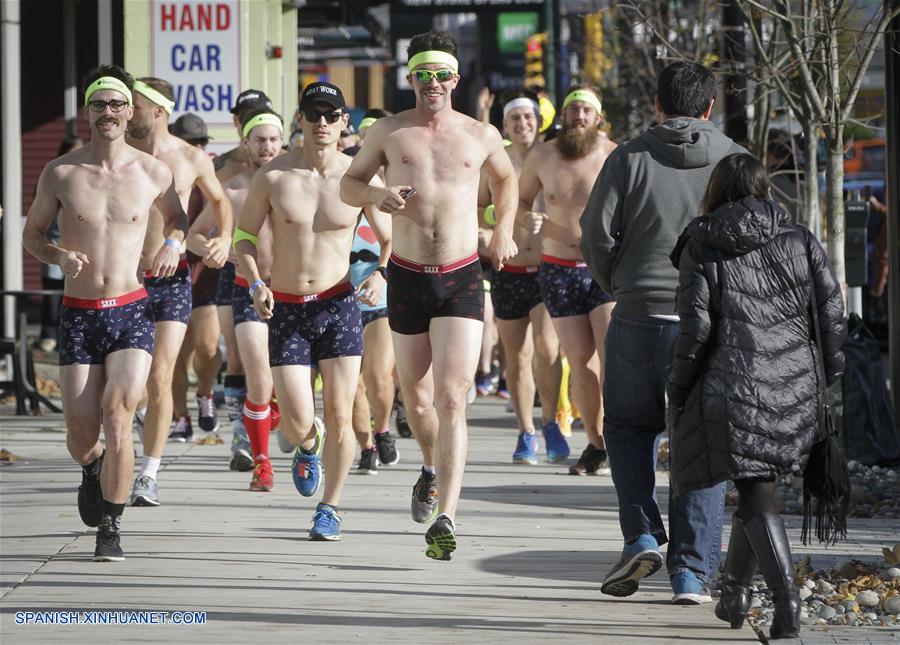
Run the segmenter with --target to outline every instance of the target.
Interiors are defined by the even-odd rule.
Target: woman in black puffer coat
[[[677,308],[680,320],[668,390],[669,398],[677,412],[672,438],[672,483],[674,494],[733,478],[740,496],[725,566],[725,583],[716,614],[740,628],[750,604],[749,585],[758,563],[775,598],[772,638],[793,637],[799,633],[799,598],[795,589],[789,543],[775,503],[775,477],[803,467],[817,435],[824,391],[843,371],[842,345],[846,332],[842,295],[820,244],[806,228],[788,225],[788,215],[770,196],[770,184],[764,167],[749,154],[726,156],[712,173],[703,204],[705,215],[694,220],[684,231],[671,257],[680,272]],[[819,361],[810,312],[811,288],[815,292],[825,360]]]

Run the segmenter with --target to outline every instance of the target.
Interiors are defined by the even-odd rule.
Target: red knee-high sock
[[[269,460],[268,449],[271,424],[271,411],[268,403],[256,404],[246,398],[243,410],[244,425],[248,433],[255,461]]]

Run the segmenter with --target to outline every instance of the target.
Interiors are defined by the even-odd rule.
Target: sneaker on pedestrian
[[[254,467],[251,482],[249,486],[249,490],[259,492],[268,492],[273,490],[274,486],[274,475],[270,460],[266,459],[256,462]]]
[[[688,570],[681,571],[670,577],[670,581],[673,592],[672,604],[679,605],[697,605],[712,602],[712,598],[708,589],[701,580],[693,571]]]
[[[637,591],[640,579],[652,575],[662,566],[663,560],[655,538],[648,534],[642,534],[635,541],[625,546],[619,561],[615,564],[607,575],[601,587],[601,593],[617,597],[625,597],[633,594]]]
[[[323,472],[323,466],[321,460],[321,455],[324,442],[323,428],[316,426],[316,437],[312,454],[308,454],[298,447],[295,451],[292,463],[292,474],[295,487],[302,496],[311,497],[317,492],[321,484]]]
[[[313,541],[337,541],[341,540],[341,528],[342,520],[336,511],[330,506],[322,503],[318,503],[313,519],[313,525],[309,533],[309,539]]]
[[[442,514],[437,517],[429,528],[425,535],[425,540],[427,545],[426,552],[427,557],[438,560],[445,561],[451,560],[452,553],[456,550],[457,546],[455,534],[455,526],[452,520],[446,514]]]
[[[96,536],[95,552],[93,557],[93,561],[98,562],[112,562],[123,561],[125,557],[120,544],[120,537],[118,521],[114,521],[112,517],[108,514],[103,516],[98,529]]]
[[[134,481],[129,503],[132,506],[149,507],[155,507],[160,505],[158,497],[158,489],[156,480],[148,475],[139,475]]]
[[[519,433],[516,448],[512,458],[514,463],[521,463],[534,465],[538,463],[537,454],[537,439],[535,433],[532,431]]]
[[[372,446],[371,448],[363,449],[360,457],[356,471],[357,474],[368,475],[378,475],[378,457],[376,447]]]
[[[550,463],[555,463],[566,460],[570,455],[570,448],[567,441],[563,435],[558,424],[555,421],[546,423],[542,427],[542,433],[545,441],[547,458]]]
[[[483,373],[476,376],[475,384],[477,396],[481,397],[485,397],[491,394],[493,390],[493,376],[489,373]]]
[[[515,409],[514,404],[511,398],[509,399],[508,399],[505,407],[505,411],[508,413],[514,413]]]
[[[207,395],[197,395],[196,400],[198,408],[198,426],[205,432],[215,432],[219,430],[219,422],[213,394]]]
[[[395,465],[399,460],[399,453],[396,447],[394,438],[389,431],[379,433],[375,433],[374,438],[378,454],[378,458],[381,465],[388,466]]]
[[[510,395],[505,378],[501,377],[498,381],[496,392],[496,395],[500,398],[504,400],[511,401]]]
[[[82,483],[78,488],[77,503],[80,516],[82,521],[86,526],[95,527],[99,525],[101,521],[103,510],[103,502],[100,478],[100,472],[103,457],[101,456],[96,471],[96,475],[89,475],[82,470]]]
[[[399,397],[395,397],[394,411],[395,417],[395,424],[399,437],[408,438],[412,437],[412,431],[408,423],[403,404]]]
[[[233,431],[231,446],[231,458],[229,466],[230,470],[244,472],[249,471],[254,469],[254,462],[252,454],[252,449],[246,429],[241,424],[238,426],[233,425],[234,433]]]
[[[180,416],[175,423],[175,427],[170,434],[168,440],[184,443],[192,441],[193,437],[193,432],[190,417],[188,416]]]
[[[432,521],[438,513],[438,491],[437,487],[436,476],[425,471],[423,466],[420,476],[414,486],[411,501],[411,516],[414,521],[420,523],[426,523]]]
[[[577,462],[569,467],[569,475],[581,475],[609,474],[609,469],[607,459],[607,453],[605,449],[599,449],[589,442]]]

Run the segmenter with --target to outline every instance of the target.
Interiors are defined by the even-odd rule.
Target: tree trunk
[[[845,225],[843,191],[844,180],[843,165],[844,150],[843,139],[843,124],[836,125],[832,124],[826,132],[827,155],[826,160],[826,185],[827,235],[827,246],[829,259],[839,284],[844,285],[846,281],[844,246],[845,240]]]

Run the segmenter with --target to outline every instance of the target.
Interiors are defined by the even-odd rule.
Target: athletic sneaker
[[[219,430],[219,422],[213,395],[197,395],[196,400],[199,409],[198,414],[198,426],[205,432],[214,432]]]
[[[513,457],[513,463],[522,463],[534,465],[538,463],[537,454],[537,439],[534,432],[524,432],[519,433],[516,448]]]
[[[125,557],[120,545],[120,538],[118,522],[113,520],[110,515],[104,515],[98,529],[96,536],[96,543],[93,561],[100,562],[110,562],[123,561]]]
[[[581,455],[577,463],[569,467],[569,475],[583,475],[606,474],[610,473],[607,460],[607,453],[605,449],[598,449],[589,442]]]
[[[234,430],[231,445],[231,452],[232,456],[229,466],[230,470],[245,472],[254,469],[254,462],[251,451],[251,447],[246,429],[240,424],[239,426],[233,425]]]
[[[498,383],[496,391],[496,395],[500,398],[506,400],[511,400],[510,394],[507,385],[505,378],[500,377]]]
[[[697,605],[712,602],[712,598],[708,589],[694,572],[689,571],[682,571],[670,577],[670,581],[673,591],[672,604],[679,605]]]
[[[266,459],[258,462],[256,462],[251,482],[248,490],[260,492],[268,492],[274,489],[274,475],[270,460]]]
[[[632,543],[625,546],[620,559],[612,568],[601,586],[601,593],[618,597],[625,597],[633,594],[637,591],[640,579],[652,575],[662,566],[663,560],[654,537],[645,533]]]
[[[135,479],[129,502],[131,506],[136,506],[155,507],[160,505],[158,497],[158,488],[155,479],[147,475],[140,475]]]
[[[357,474],[368,475],[378,475],[378,468],[377,470],[378,459],[377,450],[374,446],[370,448],[362,450],[356,471]]]
[[[441,514],[435,520],[428,530],[425,535],[425,539],[427,546],[426,551],[426,555],[430,558],[443,561],[447,561],[451,560],[452,552],[456,550],[457,545],[455,535],[455,527],[453,521],[445,514]]]
[[[480,397],[485,397],[491,394],[493,390],[493,376],[489,373],[484,373],[477,376],[476,375],[475,384],[477,395]]]
[[[432,521],[438,513],[438,492],[436,480],[436,476],[426,472],[423,467],[419,478],[414,486],[411,501],[411,516],[414,521],[420,523],[426,523]]]
[[[399,397],[395,397],[394,412],[395,410],[395,426],[400,437],[407,438],[412,437],[412,432],[407,420],[403,404]]]
[[[383,465],[388,466],[396,464],[399,460],[399,453],[396,447],[394,438],[388,430],[384,432],[374,434],[374,438],[377,449],[379,462]]]
[[[558,424],[555,421],[546,423],[542,427],[542,433],[545,441],[547,458],[550,463],[562,462],[570,456],[570,448],[567,441],[563,435]]]
[[[77,502],[80,517],[84,524],[90,527],[94,527],[99,526],[102,517],[103,507],[103,502],[100,478],[100,470],[102,466],[103,455],[101,456],[95,475],[87,475],[82,468],[82,484],[78,487]]]
[[[175,427],[168,437],[169,440],[184,443],[192,441],[193,437],[193,432],[190,417],[186,416],[182,416],[177,419],[175,423]]]
[[[292,474],[295,487],[302,496],[309,497],[315,495],[322,481],[323,469],[321,458],[322,449],[324,442],[323,429],[317,425],[315,444],[312,454],[308,454],[298,447],[295,451],[292,463]]]
[[[337,541],[341,540],[341,528],[342,520],[336,511],[331,507],[322,503],[318,503],[313,519],[313,525],[309,533],[309,539],[313,541]]]

